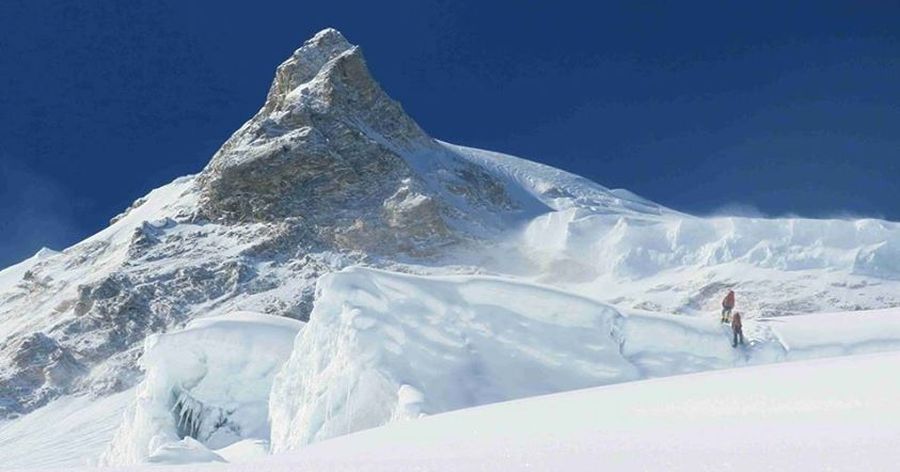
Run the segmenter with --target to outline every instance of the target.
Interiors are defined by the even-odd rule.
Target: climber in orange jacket
[[[721,323],[729,323],[731,313],[735,305],[735,295],[733,290],[729,290],[722,303]]]

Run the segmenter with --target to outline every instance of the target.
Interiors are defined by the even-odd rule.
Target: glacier
[[[353,266],[319,279],[317,302],[307,325],[262,315],[237,313],[193,322],[185,331],[150,338],[145,349],[146,376],[137,391],[135,405],[127,414],[104,459],[105,464],[132,464],[161,461],[159,454],[171,455],[166,464],[219,459],[213,451],[249,439],[268,441],[271,453],[282,453],[333,438],[397,422],[405,422],[465,408],[597,386],[697,372],[779,362],[900,350],[900,309],[750,319],[744,324],[748,346],[736,350],[730,346],[729,330],[712,317],[679,316],[620,309],[551,287],[497,277],[464,275],[421,276]],[[277,323],[278,337],[259,337]],[[198,459],[176,451],[206,452]],[[190,431],[178,431],[183,424],[194,425]],[[235,393],[245,400],[236,403]]]

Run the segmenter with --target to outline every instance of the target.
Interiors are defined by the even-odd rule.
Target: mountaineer
[[[744,339],[742,331],[742,324],[741,315],[739,312],[735,312],[732,318],[731,323],[733,334],[733,347],[737,347],[738,341],[742,346],[744,343]]]
[[[733,290],[729,290],[722,303],[721,323],[729,323],[731,313],[735,305],[735,295]]]

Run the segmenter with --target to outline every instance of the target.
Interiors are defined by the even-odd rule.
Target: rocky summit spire
[[[440,152],[441,148],[386,94],[372,77],[359,48],[352,45],[335,29],[325,29],[307,41],[279,66],[265,105],[222,146],[198,179],[202,194],[199,212],[201,218],[228,223],[259,221],[301,221],[304,228],[312,228],[324,242],[359,249],[352,234],[365,233],[358,239],[393,246],[371,234],[370,228],[384,228],[388,239],[395,240],[413,237],[446,242],[450,232],[441,215],[441,207],[427,193],[428,186],[415,171],[411,161]],[[407,220],[398,211],[416,215],[415,235],[396,227],[396,222]],[[395,205],[400,194],[409,204]]]
[[[264,107],[223,145],[197,180],[202,194],[197,214],[202,219],[226,223],[259,222],[289,223],[322,244],[341,249],[372,251],[422,253],[467,238],[472,227],[494,224],[496,217],[479,218],[472,208],[505,211],[513,206],[503,184],[479,167],[454,154],[425,133],[373,79],[360,50],[334,29],[325,29],[306,42],[278,67]]]
[[[340,32],[332,28],[326,28],[308,40],[277,68],[275,78],[268,94],[264,110],[269,112],[283,105],[286,95],[301,85],[311,81],[327,63],[353,47]]]
[[[286,141],[285,136],[295,132],[306,133],[311,128],[326,133],[324,120],[336,120],[363,131],[372,139],[407,146],[414,145],[428,145],[431,140],[405,113],[399,104],[390,99],[370,74],[360,49],[352,45],[336,30],[329,28],[318,33],[306,42],[278,67],[264,105],[256,115],[236,132],[213,157],[205,176],[227,167],[266,156],[260,152],[248,152],[247,145],[258,151],[266,141]]]

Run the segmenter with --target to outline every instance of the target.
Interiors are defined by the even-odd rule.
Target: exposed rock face
[[[202,191],[200,215],[211,220],[230,223],[295,219],[296,223],[313,228],[321,243],[344,249],[420,254],[470,236],[454,227],[453,220],[465,215],[439,195],[442,190],[461,196],[470,203],[504,209],[513,206],[503,187],[484,171],[452,157],[409,118],[398,103],[390,99],[370,75],[359,48],[351,45],[336,31],[329,28],[308,41],[277,69],[276,76],[263,109],[229,139],[198,178]],[[437,187],[428,184],[435,179],[443,180]]]
[[[142,377],[138,361],[143,340],[151,334],[182,326],[195,317],[243,309],[300,319],[309,317],[317,277],[360,258],[308,252],[309,248],[295,243],[306,238],[301,226],[285,223],[234,225],[138,222],[131,229],[125,220],[120,241],[117,236],[108,241],[89,241],[40,262],[24,272],[16,286],[0,292],[0,327],[4,336],[0,343],[0,419],[25,413],[62,394],[88,392],[99,396],[129,388]]]
[[[9,363],[0,375],[0,417],[13,413],[21,413],[41,406],[54,397],[68,392],[73,380],[85,373],[85,368],[73,355],[70,350],[60,345],[57,340],[43,333],[38,332],[17,340],[10,346],[3,348],[14,352]]]

